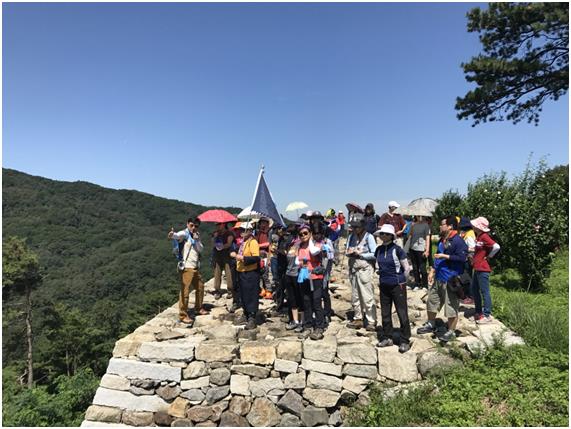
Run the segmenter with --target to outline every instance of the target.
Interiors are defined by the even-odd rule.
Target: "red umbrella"
[[[347,203],[346,206],[347,210],[351,212],[351,211],[353,212],[364,213],[364,209],[363,209],[358,205],[354,203]]]
[[[209,222],[220,223],[233,222],[237,221],[237,217],[224,210],[218,209],[214,210],[209,210],[199,215],[198,219],[203,222]]]

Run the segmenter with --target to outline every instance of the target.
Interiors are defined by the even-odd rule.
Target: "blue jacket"
[[[443,282],[447,282],[451,277],[463,274],[468,248],[466,244],[459,234],[455,234],[451,239],[446,239],[443,243],[442,239],[438,244],[438,253],[442,253],[450,255],[450,259],[434,259],[434,266],[436,279]]]
[[[380,283],[383,285],[396,285],[406,282],[404,269],[399,261],[407,259],[406,253],[404,250],[393,242],[389,243],[391,244],[378,246],[375,253],[380,275]]]

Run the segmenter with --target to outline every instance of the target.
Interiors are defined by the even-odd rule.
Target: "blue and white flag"
[[[254,195],[253,201],[251,206],[251,210],[257,212],[274,220],[278,224],[285,225],[283,220],[277,209],[263,175],[264,169],[262,166],[258,180],[257,186]]]

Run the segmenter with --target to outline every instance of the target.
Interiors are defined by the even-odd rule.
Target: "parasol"
[[[209,210],[199,215],[198,219],[203,222],[209,222],[220,223],[233,222],[237,221],[237,217],[224,210],[218,209],[213,210]]]

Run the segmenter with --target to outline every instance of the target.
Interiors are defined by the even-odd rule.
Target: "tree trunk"
[[[28,349],[27,353],[28,375],[27,385],[30,390],[33,386],[33,364],[32,355],[33,351],[32,336],[31,311],[32,311],[31,296],[31,285],[26,285],[26,328],[27,343]]]

